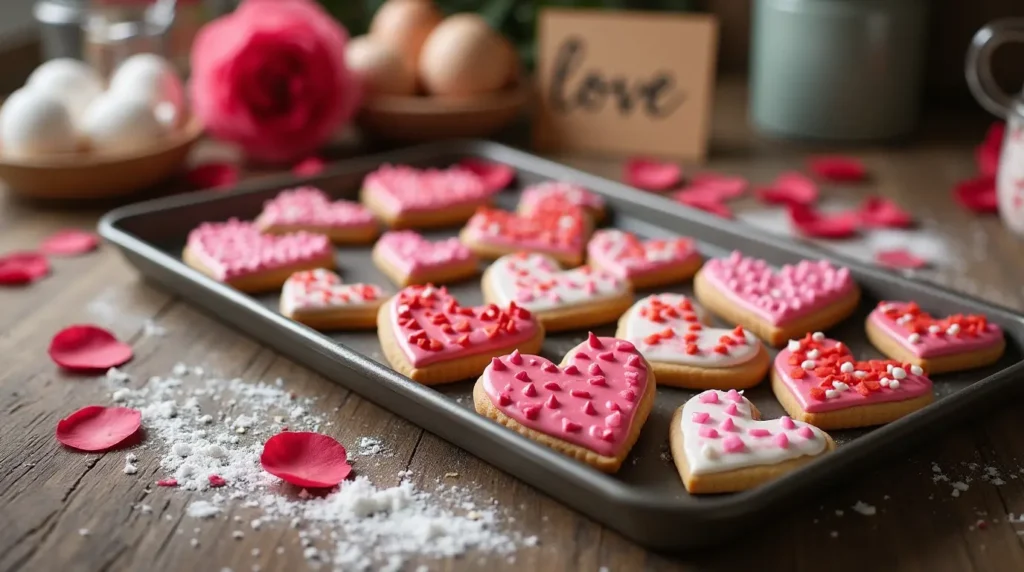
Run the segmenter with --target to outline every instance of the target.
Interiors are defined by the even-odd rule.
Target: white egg
[[[74,121],[79,120],[87,107],[103,90],[103,83],[99,74],[85,63],[71,58],[58,58],[46,62],[35,69],[26,82],[26,86],[38,92],[45,93],[61,101],[66,107]]]
[[[118,67],[111,78],[109,91],[143,97],[147,99],[156,111],[158,119],[167,126],[176,126],[183,116],[185,97],[182,82],[172,65],[163,57],[153,54],[143,53],[129,57]]]
[[[68,111],[62,102],[46,93],[37,92],[31,88],[22,88],[11,95],[0,109],[0,148],[5,156],[16,158],[29,158],[76,151],[78,147],[78,136]]]
[[[95,100],[86,111],[81,124],[81,130],[95,151],[102,152],[136,151],[151,146],[166,135],[167,129],[157,118],[153,108],[148,100],[141,96],[108,91]]]

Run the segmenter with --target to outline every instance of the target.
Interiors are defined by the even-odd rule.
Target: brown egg
[[[409,69],[415,70],[423,44],[432,31],[442,20],[442,15],[432,0],[387,0],[378,10],[371,21],[369,35],[389,45],[399,53]]]
[[[416,77],[412,67],[407,66],[396,50],[390,45],[369,36],[360,36],[350,40],[346,48],[346,64],[360,78],[367,97],[378,95],[412,95],[416,90]]]
[[[507,84],[515,63],[514,53],[507,41],[476,14],[466,13],[451,16],[438,25],[428,38],[420,55],[419,66],[420,80],[429,93],[436,95],[453,96],[466,96],[493,92],[501,89]]]

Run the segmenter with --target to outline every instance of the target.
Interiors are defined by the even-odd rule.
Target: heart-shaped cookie
[[[212,278],[245,292],[259,292],[280,288],[290,275],[296,271],[317,268],[334,268],[334,260],[331,242],[325,235],[300,231],[283,235],[262,234],[252,223],[231,219],[226,222],[203,223],[189,233],[183,255],[185,263]]]
[[[342,200],[332,201],[323,191],[314,187],[307,186],[283,191],[274,198],[266,202],[262,211],[255,221],[255,225],[263,232],[271,234],[284,234],[302,230],[327,235],[335,244],[359,244],[372,241],[378,234],[378,225],[372,214],[364,207],[358,203]]]
[[[804,260],[794,265],[785,265],[776,273],[765,261],[745,256],[735,250],[729,257],[709,260],[698,273],[694,281],[695,294],[704,306],[727,321],[743,326],[776,347],[784,346],[789,339],[802,337],[807,332],[827,329],[849,316],[857,306],[860,293],[847,268],[836,266],[825,260],[816,261]]]
[[[406,166],[384,165],[365,178],[361,192],[361,201],[390,227],[398,229],[405,228],[432,228],[454,225],[467,220],[478,207],[490,203],[494,191],[487,188],[479,177],[468,171],[457,167],[442,170],[434,169],[421,170]]]
[[[577,184],[561,181],[547,181],[526,187],[521,194],[517,209],[519,213],[527,216],[539,211],[565,211],[567,206],[582,208],[591,218],[594,222],[598,222],[604,217],[605,203],[602,197]]]
[[[630,233],[615,229],[608,229],[595,232],[587,246],[588,259],[589,263],[630,281],[636,289],[658,286],[688,279],[701,267],[702,260],[693,240],[688,238],[653,239],[642,240]]]
[[[373,251],[373,260],[376,266],[395,283],[401,286],[432,283],[439,284],[465,279],[476,274],[479,262],[477,256],[456,238],[450,238],[437,241],[430,241],[414,231],[388,231],[377,242]]]
[[[581,209],[568,207],[562,211],[539,211],[527,216],[497,209],[481,208],[472,217],[460,233],[460,240],[481,257],[492,259],[519,251],[534,252],[550,255],[563,265],[571,267],[581,265],[583,258],[583,247],[590,230],[590,220]]]
[[[988,365],[997,361],[1005,351],[1005,339],[1001,328],[982,315],[955,315],[943,318],[934,318],[913,302],[880,302],[867,318],[866,331],[869,339],[878,350],[893,359],[918,365],[931,374],[962,370]]]
[[[584,266],[569,270],[561,270],[553,258],[543,254],[521,252],[504,256],[495,261],[484,273],[482,284],[485,300],[501,305],[513,302],[534,313],[547,331],[585,328],[611,322],[617,319],[632,301],[632,290],[628,282],[603,271]]]
[[[856,361],[845,344],[825,337],[820,331],[799,339],[790,341],[787,347],[776,356],[771,376],[773,390],[778,400],[792,417],[811,423],[824,429],[839,429],[879,425],[893,421],[933,402],[932,383],[921,367],[910,363],[891,360]]]
[[[616,337],[632,342],[652,365],[660,384],[695,389],[741,389],[754,386],[762,380],[770,367],[770,357],[758,338],[740,326],[733,329],[715,328],[705,324],[705,311],[684,295],[668,293],[646,297],[638,301],[620,318]]]
[[[586,341],[569,351],[559,366],[544,358],[517,352],[492,360],[474,386],[474,402],[477,412],[529,438],[605,472],[616,472],[636,441],[654,402],[656,380],[647,363],[631,343],[607,337],[598,337],[591,333]]]
[[[827,433],[812,425],[786,417],[762,421],[758,409],[737,391],[708,390],[690,399],[674,413],[670,428],[670,443],[674,461],[686,488],[692,494],[733,492],[749,489],[788,473],[835,449],[835,443]]]
[[[493,304],[477,307],[464,307],[444,289],[429,284],[424,286],[408,286],[382,306],[378,315],[378,333],[385,357],[395,370],[422,384],[432,385],[456,381],[479,375],[494,356],[504,355],[516,348],[530,352],[538,351],[544,338],[544,329],[528,311],[513,303],[503,307]]]
[[[358,329],[375,327],[377,312],[385,300],[383,289],[375,285],[359,283],[345,284],[336,273],[325,269],[314,269],[294,273],[287,279],[282,288],[279,306],[282,315],[319,330]]]

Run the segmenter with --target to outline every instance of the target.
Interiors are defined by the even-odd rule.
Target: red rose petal
[[[814,238],[829,238],[834,239],[850,237],[855,234],[860,221],[859,212],[851,211],[833,214],[827,214],[817,211],[812,205],[792,204],[788,208],[789,217],[794,228],[802,235]]]
[[[511,185],[515,177],[516,173],[513,168],[505,164],[473,158],[466,158],[458,163],[458,167],[463,169],[469,171],[480,178],[488,190],[495,193],[504,189]]]
[[[873,196],[866,199],[859,211],[862,225],[868,227],[880,227],[903,228],[911,226],[913,222],[913,217],[894,202],[883,197]]]
[[[325,167],[325,161],[319,157],[313,156],[302,160],[293,166],[292,173],[297,176],[304,177],[317,175],[323,171]]]
[[[724,200],[733,199],[743,195],[746,191],[749,185],[748,181],[744,177],[736,176],[723,175],[715,173],[703,173],[692,178],[687,190],[699,189],[709,196],[713,193],[718,200]]]
[[[984,176],[995,177],[997,173],[1002,146],[1005,134],[1005,123],[1001,122],[995,122],[988,128],[984,141],[975,149],[975,156],[977,168],[980,175]]]
[[[351,471],[351,467],[347,462],[347,454],[345,448],[332,437],[312,432],[294,432],[288,431],[272,436],[265,444],[260,458],[263,469],[287,482],[301,487],[318,488],[333,487],[345,479]]]
[[[95,405],[82,408],[57,423],[56,437],[63,445],[79,450],[93,452],[107,450],[123,442],[137,432],[141,424],[141,412],[130,408],[118,407],[109,408]]]
[[[808,160],[808,169],[815,175],[827,181],[842,182],[863,181],[867,175],[866,168],[858,158],[836,155],[823,155],[812,157]]]
[[[222,477],[216,474],[208,475],[208,481],[211,487],[211,488],[215,488],[222,487],[226,485],[226,480]]]
[[[624,167],[624,181],[631,186],[650,191],[666,191],[679,185],[682,180],[682,168],[676,164],[667,162],[661,162],[644,158],[632,158],[627,161]]]
[[[225,188],[233,186],[238,182],[240,175],[238,167],[233,164],[225,162],[212,162],[199,165],[193,168],[186,173],[186,179],[189,184],[199,189],[220,188]]]
[[[13,252],[0,257],[0,285],[21,285],[36,281],[49,273],[50,266],[46,257],[37,252]]]
[[[117,340],[109,331],[92,325],[73,325],[57,333],[51,341],[48,352],[54,363],[63,368],[74,371],[89,371],[104,370],[124,364],[134,356],[130,346]]]
[[[71,256],[83,254],[95,250],[99,243],[99,240],[96,234],[89,232],[73,229],[69,229],[60,231],[50,236],[43,241],[40,246],[40,251],[47,254],[54,255],[64,255]]]
[[[810,205],[817,201],[819,195],[817,185],[811,180],[798,172],[787,172],[778,176],[770,186],[757,190],[757,197],[765,203],[774,204],[797,205]]]
[[[718,191],[699,188],[689,188],[672,194],[672,198],[678,202],[687,206],[705,211],[723,218],[730,219],[734,218],[731,209],[721,200]]]
[[[994,213],[998,211],[995,182],[995,178],[990,176],[981,176],[976,178],[958,182],[954,188],[953,197],[963,207],[974,212],[983,214]]]
[[[875,262],[882,266],[894,269],[915,269],[922,268],[928,265],[928,261],[915,255],[904,249],[890,249],[892,250],[878,251],[875,255]]]

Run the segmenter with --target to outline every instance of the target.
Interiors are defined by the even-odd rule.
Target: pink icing
[[[375,247],[389,263],[405,274],[410,274],[441,269],[465,263],[476,256],[455,237],[434,242],[430,241],[413,231],[388,231],[378,240]]]
[[[466,224],[465,231],[468,238],[481,244],[539,252],[573,254],[579,253],[583,246],[585,225],[583,213],[577,209],[566,211],[543,211],[526,216],[496,209],[480,208]]]
[[[526,187],[522,192],[519,205],[519,211],[525,214],[529,214],[539,209],[559,208],[565,205],[571,205],[596,211],[604,208],[604,202],[603,198],[579,185],[572,183],[560,181],[548,181]]]
[[[736,250],[729,257],[710,260],[705,264],[702,271],[707,280],[732,301],[774,325],[780,325],[816,312],[821,308],[836,301],[853,290],[854,283],[848,269],[834,266],[826,260],[816,261],[804,260],[795,265],[785,265],[776,273],[762,260],[744,256]]]
[[[597,265],[622,278],[631,278],[661,271],[667,268],[679,265],[699,257],[694,241],[690,238],[654,239],[642,241],[633,234],[613,229],[596,231],[587,246],[588,257]]]
[[[384,165],[366,177],[364,181],[364,190],[375,198],[389,214],[395,215],[412,212],[425,212],[478,203],[490,197],[494,193],[483,184],[479,177],[468,171],[457,167],[442,170],[434,169],[421,170],[406,166]]]
[[[288,279],[282,291],[282,298],[289,298],[281,304],[300,309],[321,308],[371,302],[381,300],[384,291],[376,285],[359,283],[345,285],[337,274],[322,268],[293,273]]]
[[[902,347],[918,357],[927,358],[974,351],[993,346],[1003,340],[1003,333],[1000,327],[981,316],[954,316],[938,319],[920,310],[916,304],[900,302],[880,302],[868,317],[871,322],[899,343]]]
[[[302,231],[278,236],[263,234],[251,223],[231,219],[226,222],[203,223],[189,233],[186,246],[219,281],[228,280],[265,271],[313,261],[330,256],[332,249],[330,241],[326,236]]]
[[[342,200],[332,202],[328,196],[318,188],[307,186],[283,191],[273,199],[265,203],[263,210],[256,220],[256,224],[260,227],[294,225],[316,227],[363,227],[376,225],[375,219],[367,209],[358,203]]]
[[[477,307],[463,307],[443,288],[428,285],[406,287],[388,302],[391,324],[398,344],[414,367],[418,367],[509,347],[534,337],[539,326],[529,312],[512,303],[503,309],[494,304]]]
[[[604,456],[618,456],[626,445],[626,439],[631,432],[639,400],[647,388],[648,372],[643,363],[632,362],[629,358],[639,356],[635,348],[616,346],[616,339],[608,337],[595,337],[591,333],[591,338],[567,353],[572,356],[567,364],[577,365],[577,370],[585,370],[600,352],[611,351],[614,359],[601,361],[607,385],[597,386],[586,384],[587,376],[581,373],[571,374],[558,367],[552,372],[548,360],[534,356],[536,364],[514,364],[509,356],[493,361],[483,373],[484,388],[491,401],[505,414],[532,429],[582,447]],[[553,409],[543,406],[551,396],[556,396],[561,406]],[[527,383],[533,383],[537,395],[527,397],[522,390]],[[531,382],[522,381],[516,374],[526,371]],[[562,389],[548,389],[546,385],[553,382]],[[595,342],[601,345],[597,352],[591,345]],[[631,371],[639,375],[626,377]]]
[[[932,392],[932,381],[919,370],[916,375],[913,371],[917,367],[890,360],[855,361],[846,346],[834,340],[826,338],[816,341],[809,336],[799,341],[800,349],[786,348],[777,355],[774,364],[775,370],[782,382],[795,398],[803,410],[812,413],[827,412],[880,403],[906,401]],[[898,379],[898,389],[893,389],[885,384],[898,376],[894,373],[887,371],[889,365],[903,369],[903,379]],[[844,372],[842,366],[846,362],[854,365],[850,371]],[[808,352],[818,351],[818,357],[812,359]],[[809,361],[814,365],[809,369],[802,364]],[[803,377],[795,379],[794,372]],[[793,420],[786,420],[785,425],[791,424]],[[863,390],[857,385],[865,385]],[[886,380],[880,383],[879,378]]]

